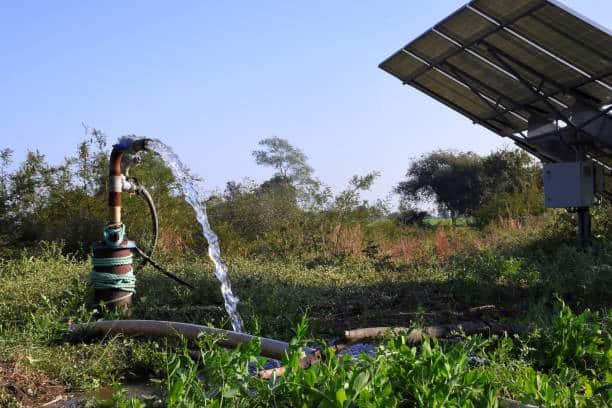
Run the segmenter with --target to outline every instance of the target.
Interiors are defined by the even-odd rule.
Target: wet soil
[[[44,372],[28,367],[22,363],[0,363],[0,407],[7,408],[35,407],[54,408],[78,408],[85,407],[89,401],[112,402],[116,389],[112,386],[103,386],[92,392],[72,392],[64,386],[49,379]],[[121,386],[127,398],[154,399],[154,393],[155,389],[153,385],[144,381],[122,384]]]

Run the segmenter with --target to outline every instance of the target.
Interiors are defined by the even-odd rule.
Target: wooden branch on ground
[[[321,355],[320,351],[311,351],[304,356],[299,362],[299,368],[305,369],[311,367],[312,365],[320,363],[321,359]],[[279,367],[260,371],[257,374],[259,378],[267,380],[284,375],[286,371],[286,366]]]
[[[502,324],[494,322],[472,321],[468,321],[457,324],[453,324],[437,325],[420,328],[411,329],[403,327],[380,327],[364,328],[345,331],[341,343],[352,344],[369,340],[380,340],[389,336],[395,337],[402,333],[407,333],[407,340],[409,344],[417,344],[421,342],[423,337],[439,338],[451,336],[456,334],[463,333],[470,335],[475,334],[489,335],[506,333],[513,334],[524,334],[533,328],[527,325],[513,324]]]

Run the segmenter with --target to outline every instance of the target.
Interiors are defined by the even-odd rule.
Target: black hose
[[[146,253],[147,257],[141,257],[143,258],[141,262],[137,267],[136,270],[142,269],[147,263],[147,262],[151,262],[150,259],[156,247],[158,238],[159,228],[159,223],[158,216],[154,202],[150,194],[146,188],[142,185],[138,185],[136,189],[136,194],[144,198],[148,206],[151,217],[152,225],[152,230],[153,236],[152,241],[148,253]]]
[[[150,248],[148,254],[139,247],[135,247],[136,252],[140,255],[142,261],[136,270],[140,269],[148,263],[170,278],[179,283],[192,289],[196,287],[181,279],[155,262],[151,257],[156,247],[158,238],[159,228],[159,221],[158,216],[154,202],[148,190],[143,185],[137,185],[135,192],[144,198],[148,206],[152,222],[153,236]]]
[[[195,289],[195,287],[189,283],[183,280],[167,270],[158,264],[149,256],[142,250],[138,247],[135,247],[135,249],[142,258],[148,262],[155,268],[157,269],[165,275],[177,282],[192,289]]]

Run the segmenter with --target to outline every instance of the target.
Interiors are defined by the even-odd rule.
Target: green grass
[[[62,255],[59,246],[48,245],[34,255],[25,251],[19,259],[0,259],[0,361],[15,361],[45,373],[73,390],[85,391],[136,379],[157,379],[159,397],[170,407],[223,406],[495,406],[497,398],[511,398],[544,406],[604,406],[612,400],[612,314],[609,309],[612,290],[612,245],[603,243],[586,252],[562,245],[555,248],[539,244],[540,237],[514,237],[498,247],[467,253],[457,253],[443,261],[434,257],[407,265],[374,256],[362,259],[336,257],[275,261],[259,259],[228,259],[233,287],[241,302],[239,308],[250,333],[292,341],[292,351],[285,359],[289,372],[275,383],[247,376],[247,362],[257,362],[258,344],[234,352],[219,348],[213,339],[204,338],[196,344],[177,341],[135,339],[122,337],[85,342],[67,338],[65,331],[68,321],[84,322],[92,319],[87,262]],[[467,318],[462,311],[485,304],[495,304],[498,310],[489,318],[534,323],[537,329],[528,337],[467,338],[455,343],[427,341],[420,347],[408,346],[402,336],[380,344],[376,357],[363,356],[357,361],[334,357],[330,348],[322,364],[305,370],[297,366],[301,346],[310,341],[323,342],[350,328],[383,325],[414,325],[450,322]],[[162,262],[199,289],[191,292],[148,268],[138,274],[137,296],[133,306],[133,318],[174,320],[230,328],[211,266],[205,259],[191,259],[180,262]],[[122,395],[120,385],[112,406],[149,406],[154,402],[132,400]],[[203,356],[202,362],[193,361],[186,348],[198,348]],[[473,357],[481,357],[485,364],[473,364]]]

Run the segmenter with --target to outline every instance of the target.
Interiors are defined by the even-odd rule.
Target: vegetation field
[[[604,241],[585,251],[558,242],[544,245],[554,220],[537,219],[523,225],[510,224],[483,232],[441,227],[420,237],[424,254],[412,260],[386,257],[374,250],[361,257],[315,257],[277,260],[228,258],[234,292],[242,299],[239,307],[249,333],[291,341],[292,350],[283,362],[289,368],[284,376],[270,381],[249,375],[249,366],[260,365],[257,343],[240,350],[226,351],[208,337],[197,342],[121,337],[88,340],[73,338],[66,333],[67,323],[93,320],[88,279],[89,263],[63,253],[57,244],[44,244],[1,262],[0,324],[1,406],[41,405],[60,395],[74,395],[78,403],[91,406],[386,406],[496,406],[503,398],[545,406],[604,406],[612,402],[612,313],[609,308],[612,279],[612,246]],[[163,259],[177,273],[198,288],[194,291],[178,286],[148,267],[139,273],[132,318],[171,320],[230,328],[212,270],[205,258],[191,257],[183,260]],[[403,335],[380,343],[375,355],[362,355],[356,360],[336,356],[325,345],[346,329],[375,326],[418,326],[472,320],[526,323],[532,327],[527,335],[459,336],[451,340],[431,339],[413,347]],[[301,345],[323,344],[324,362],[304,370],[297,365]],[[126,395],[121,389],[135,383],[149,383],[149,397]],[[103,398],[95,390],[114,385],[113,391]],[[472,248],[458,251],[457,244],[472,240]],[[195,360],[189,350],[201,350],[202,360]],[[117,318],[107,312],[105,318]]]

